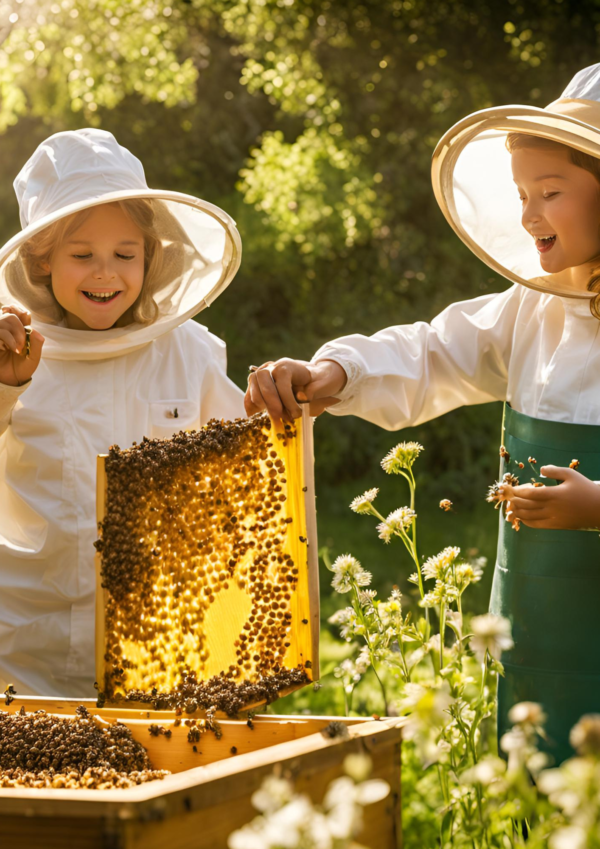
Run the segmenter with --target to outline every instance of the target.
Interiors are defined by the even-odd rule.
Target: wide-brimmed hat
[[[568,271],[549,274],[542,268],[534,241],[521,224],[521,204],[511,171],[511,156],[506,146],[507,133],[530,134],[561,143],[600,159],[600,63],[578,71],[559,99],[542,108],[520,105],[510,105],[485,109],[472,114],[457,123],[440,139],[433,154],[432,177],[435,196],[445,216],[455,231],[473,252],[495,271],[512,281],[548,293],[579,299],[595,299],[597,293],[573,288]]]
[[[14,185],[19,204],[22,229],[0,249],[0,305],[18,301],[32,312],[35,325],[46,338],[44,357],[98,359],[122,354],[146,344],[209,306],[225,290],[238,270],[241,258],[241,240],[233,219],[219,207],[189,194],[148,188],[142,163],[109,132],[93,128],[56,133],[41,143],[16,177]],[[155,226],[163,245],[163,266],[153,296],[159,310],[158,318],[151,324],[117,327],[102,332],[73,330],[52,321],[40,310],[26,279],[18,249],[33,236],[63,217],[100,204],[139,198],[150,200],[155,211]]]

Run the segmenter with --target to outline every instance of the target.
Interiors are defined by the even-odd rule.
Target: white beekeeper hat
[[[535,135],[564,144],[600,159],[600,63],[579,71],[560,97],[545,108],[517,105],[490,108],[473,113],[453,126],[439,141],[433,154],[432,177],[435,196],[445,216],[455,231],[474,253],[495,271],[512,281],[545,292],[578,299],[595,299],[598,293],[573,289],[568,271],[550,275],[542,269],[534,241],[521,225],[521,204],[511,171],[511,156],[506,147],[507,134],[515,132]]]
[[[241,256],[241,241],[233,219],[220,208],[208,202],[183,193],[148,188],[142,164],[133,154],[119,144],[110,132],[93,128],[56,133],[41,143],[16,177],[14,186],[19,204],[22,229],[0,249],[0,305],[19,301],[32,312],[35,325],[47,339],[43,356],[51,358],[76,357],[86,359],[110,357],[141,346],[193,316],[213,302],[230,283],[239,267]],[[62,217],[96,205],[134,198],[142,198],[161,202],[155,204],[155,224],[163,242],[165,279],[153,296],[159,308],[159,316],[153,324],[115,328],[98,333],[94,331],[77,331],[52,323],[43,315],[36,315],[36,307],[19,296],[18,277],[24,273],[17,252],[28,239]]]

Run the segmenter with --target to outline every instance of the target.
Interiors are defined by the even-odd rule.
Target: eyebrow
[[[534,182],[538,182],[547,179],[559,179],[564,180],[569,178],[560,175],[554,174],[548,174],[536,178],[535,177]]]
[[[128,240],[124,240],[119,243],[119,245],[137,245],[141,244],[141,240],[136,241]],[[91,244],[91,240],[71,240],[66,244]]]

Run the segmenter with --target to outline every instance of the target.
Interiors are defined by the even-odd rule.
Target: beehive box
[[[251,805],[251,795],[274,769],[294,779],[298,791],[306,793],[316,802],[322,801],[327,785],[342,774],[344,757],[353,752],[368,752],[373,762],[372,776],[386,780],[392,788],[389,797],[364,809],[364,825],[358,841],[372,849],[399,849],[401,845],[400,812],[400,731],[395,722],[340,718],[349,733],[332,739],[320,733],[331,721],[332,717],[282,716],[254,716],[252,729],[244,720],[221,720],[221,740],[208,731],[195,751],[188,741],[186,726],[174,726],[175,712],[96,709],[92,700],[83,704],[108,721],[121,720],[131,729],[133,736],[147,748],[154,768],[171,770],[171,776],[126,790],[0,789],[0,845],[30,849],[218,849],[226,849],[228,834],[251,820],[257,813]],[[24,705],[27,711],[43,710],[64,716],[73,714],[80,701],[17,696],[7,710],[15,712]],[[171,737],[150,735],[149,726],[158,722],[172,729]]]
[[[207,451],[196,434],[183,434],[168,443],[180,460],[162,456],[165,444],[147,441],[137,449],[99,459],[98,516],[104,530],[97,560],[97,671],[99,688],[107,699],[104,708],[84,699],[84,706],[107,722],[121,721],[147,750],[154,769],[172,772],[166,778],[126,789],[0,788],[0,845],[56,849],[226,849],[229,834],[255,817],[250,796],[274,769],[293,778],[299,791],[320,802],[330,781],[343,774],[343,759],[352,752],[367,751],[373,760],[373,776],[387,780],[392,790],[387,799],[366,808],[361,841],[373,849],[397,849],[400,845],[400,732],[395,722],[339,718],[348,734],[333,737],[320,733],[333,721],[331,717],[258,715],[249,720],[228,718],[227,713],[252,708],[318,678],[318,581],[310,419],[306,415],[298,428],[278,439],[263,417],[224,435],[217,422],[202,433],[218,443]],[[72,717],[81,701],[17,696],[6,710],[43,711]],[[111,534],[126,532],[125,564],[111,553]],[[212,679],[230,686],[226,699],[220,701],[207,683]],[[115,519],[110,476],[116,469],[116,493],[122,496]],[[171,542],[179,536],[187,542],[186,563]],[[205,473],[217,455],[222,457],[209,474]],[[241,518],[243,531],[232,530]]]
[[[199,432],[181,433],[167,440],[147,440],[128,450],[112,449],[110,455],[99,458],[97,505],[101,537],[97,556],[96,673],[103,704],[151,704],[154,708],[184,706],[188,712],[214,707],[231,715],[286,694],[318,677],[318,572],[311,418],[307,415],[281,433],[265,414],[228,423],[213,421]]]

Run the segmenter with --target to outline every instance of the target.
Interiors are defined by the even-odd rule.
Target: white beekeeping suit
[[[569,270],[549,275],[542,269],[533,239],[522,226],[519,195],[511,173],[510,155],[505,144],[507,132],[538,134],[600,158],[600,64],[579,71],[558,100],[543,109],[527,106],[496,107],[478,112],[457,123],[440,141],[433,156],[433,187],[440,206],[455,231],[479,258],[515,284],[506,291],[452,304],[431,322],[389,327],[369,337],[353,334],[325,344],[312,360],[332,359],[345,369],[348,379],[338,404],[328,409],[333,415],[356,415],[391,430],[417,425],[460,406],[506,399],[514,409],[531,417],[569,423],[600,424],[600,321],[594,293],[574,289]]]
[[[232,419],[243,415],[243,393],[226,377],[226,344],[190,319],[226,288],[240,265],[240,239],[231,217],[210,203],[180,193],[148,189],[141,164],[106,131],[87,129],[53,135],[38,148],[15,180],[23,230],[0,250],[0,306],[19,301],[33,313],[32,325],[46,338],[42,360],[31,381],[17,388],[0,384],[0,684],[13,683],[18,692],[53,696],[94,697],[94,569],[96,457],[114,443],[126,448],[143,437],[166,437],[181,430],[196,429],[212,418]],[[47,320],[18,293],[20,269],[16,251],[29,237],[62,216],[98,203],[133,198],[154,198],[164,232],[164,279],[156,298],[160,317],[150,325],[133,324],[104,331],[78,331]]]

